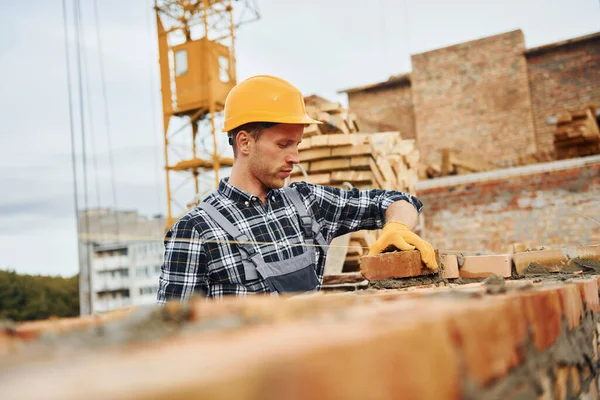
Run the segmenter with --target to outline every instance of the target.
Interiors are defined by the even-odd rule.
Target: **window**
[[[142,295],[154,294],[157,293],[158,289],[158,287],[156,286],[151,286],[147,287],[143,287],[139,288],[139,294]]]
[[[229,82],[229,62],[227,58],[228,57],[220,56],[218,60],[219,66],[219,77],[221,82],[225,83]]]
[[[178,50],[175,54],[175,74],[176,76],[180,76],[186,74],[188,71],[188,69],[187,50]]]

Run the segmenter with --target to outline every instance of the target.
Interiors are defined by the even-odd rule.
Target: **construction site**
[[[158,278],[165,275],[165,235],[181,218],[197,209],[231,171],[234,161],[223,127],[227,96],[241,82],[236,73],[236,38],[244,33],[240,26],[260,21],[259,9],[253,1],[209,0],[156,0],[153,11],[160,76],[163,158],[167,206],[162,217],[146,218],[134,212],[89,208],[78,212],[80,317],[14,323],[5,321],[0,329],[0,399],[568,399],[600,399],[600,32],[527,48],[524,32],[519,29],[410,55],[411,68],[374,83],[337,89],[347,104],[316,93],[302,93],[307,116],[321,123],[305,125],[295,164],[284,185],[304,182],[347,190],[402,191],[419,199],[424,206],[413,232],[432,245],[438,269],[425,265],[420,251],[389,248],[379,254],[369,254],[383,230],[356,230],[330,240],[317,290],[299,294],[288,293],[206,298],[199,294],[157,305]],[[249,239],[260,251],[261,241]]]

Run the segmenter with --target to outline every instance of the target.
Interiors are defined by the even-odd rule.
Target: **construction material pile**
[[[403,140],[399,131],[367,133],[359,132],[359,127],[354,114],[348,112],[340,103],[328,101],[318,96],[310,96],[305,98],[307,113],[313,118],[324,123],[319,125],[309,125],[304,132],[304,138],[299,147],[300,164],[292,172],[291,182],[304,181],[311,183],[343,188],[399,190],[415,195],[415,185],[418,180],[419,151],[415,148],[415,140]],[[362,231],[334,239],[329,250],[325,270],[326,275],[357,271],[359,266],[358,260],[376,239],[378,232]]]
[[[561,112],[557,117],[557,128],[554,134],[554,143],[557,159],[563,159],[581,157],[600,153],[600,130],[596,118],[596,106],[590,105],[584,109]]]
[[[308,114],[313,118],[324,123],[320,125],[311,125],[306,128],[303,140],[299,147],[300,167],[294,170],[292,181],[306,180],[311,183],[324,184],[340,187],[351,185],[362,189],[375,188],[400,190],[413,193],[418,177],[419,152],[416,148],[414,140],[402,140],[400,132],[394,131],[389,132],[359,133],[359,128],[355,116],[342,107],[340,103],[333,103],[315,96],[306,98]]]

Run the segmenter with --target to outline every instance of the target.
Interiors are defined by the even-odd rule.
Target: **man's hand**
[[[408,226],[400,222],[392,221],[385,224],[380,238],[374,243],[370,247],[369,255],[378,254],[383,253],[389,247],[394,247],[402,251],[419,250],[423,263],[429,268],[433,270],[438,269],[434,250],[432,246],[410,230]]]

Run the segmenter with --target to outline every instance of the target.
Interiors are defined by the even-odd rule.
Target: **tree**
[[[38,275],[24,275],[11,271],[0,270],[0,319],[9,319],[15,321],[22,321],[44,319],[54,316],[59,317],[71,317],[79,315],[79,292],[78,275],[68,278]]]

